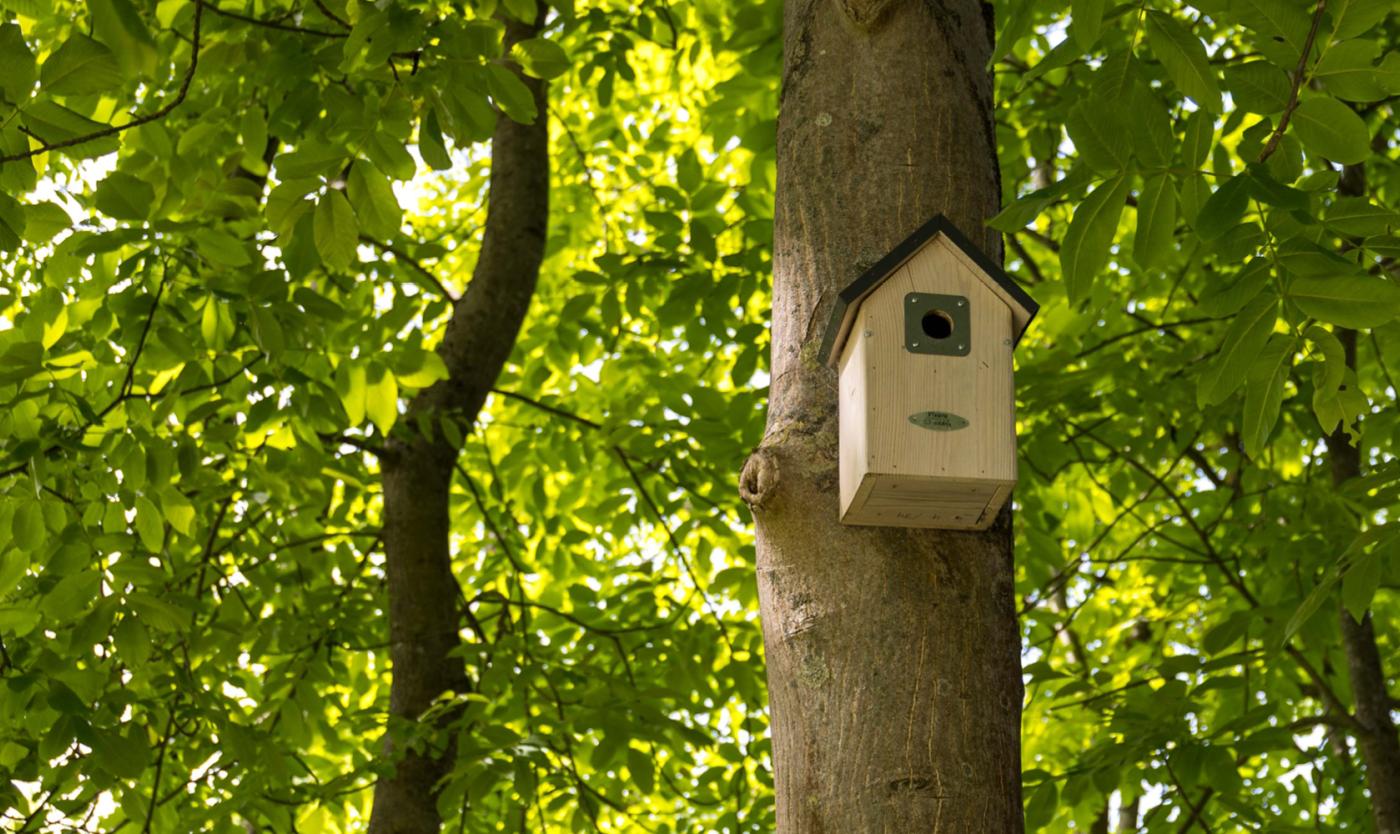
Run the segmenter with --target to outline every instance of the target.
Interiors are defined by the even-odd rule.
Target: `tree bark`
[[[985,533],[849,527],[838,524],[836,383],[816,353],[835,293],[936,212],[942,212],[998,261],[999,237],[983,225],[1000,203],[991,82],[986,66],[992,41],[990,7],[970,0],[787,0],[783,92],[779,122],[773,313],[772,385],[766,437],[744,468],[740,487],[756,518],[760,596],[769,680],[779,834],[854,832],[1020,833],[1019,721],[1022,691],[1014,602],[1010,511]]]
[[[511,351],[533,295],[545,249],[548,217],[548,133],[544,82],[520,74],[535,99],[537,119],[525,126],[501,114],[494,132],[487,218],[480,252],[469,287],[456,303],[439,350],[450,375],[421,393],[410,404],[381,458],[391,661],[390,731],[386,737],[386,757],[395,761],[394,772],[376,783],[369,834],[437,834],[441,822],[436,803],[442,780],[451,770],[451,744],[404,748],[394,731],[411,725],[443,692],[465,691],[471,686],[461,658],[452,653],[460,645],[461,591],[450,565],[450,493],[457,452],[441,432],[441,421],[473,422]],[[537,34],[540,26],[507,21],[505,47]]]
[[[1377,834],[1400,834],[1400,736],[1391,717],[1391,705],[1386,676],[1377,645],[1373,619],[1369,610],[1359,622],[1342,605],[1339,611],[1339,623],[1353,697],[1355,718],[1359,727],[1357,740],[1371,796],[1371,805]],[[1338,486],[1361,475],[1361,450],[1351,443],[1344,426],[1340,426],[1327,439],[1333,484]],[[1343,345],[1348,368],[1356,368],[1356,331],[1338,328],[1337,334]]]

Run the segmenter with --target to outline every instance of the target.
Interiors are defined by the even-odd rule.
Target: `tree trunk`
[[[999,237],[983,225],[1000,204],[990,77],[985,67],[992,43],[990,7],[968,0],[788,0],[785,10],[785,62],[778,142],[771,397],[765,441],[745,465],[740,488],[756,517],[760,595],[769,679],[779,834],[815,832],[1020,832],[1019,720],[1022,691],[1015,610],[1009,509],[984,533],[841,526],[838,522],[836,379],[816,353],[835,294],[929,217],[941,211],[998,261]]]
[[[1400,738],[1390,712],[1391,708],[1386,676],[1377,646],[1373,620],[1369,611],[1359,623],[1343,605],[1339,612],[1340,628],[1355,708],[1358,747],[1365,769],[1377,834],[1400,834]],[[1361,475],[1361,450],[1351,443],[1344,426],[1340,426],[1327,439],[1333,484],[1338,485]],[[1356,368],[1356,331],[1338,328],[1337,335],[1343,344],[1348,368]]]
[[[394,773],[376,783],[370,834],[437,834],[441,823],[436,804],[442,778],[451,771],[451,744],[440,744],[432,749],[401,749],[397,738],[444,692],[470,688],[462,659],[451,654],[460,645],[461,591],[450,565],[450,491],[457,453],[439,428],[444,419],[466,426],[473,422],[512,349],[533,294],[545,248],[548,214],[548,134],[544,82],[521,75],[534,96],[538,116],[532,125],[522,125],[501,114],[493,135],[488,210],[481,250],[469,287],[456,304],[439,350],[450,375],[414,398],[381,459],[392,678],[386,756],[396,762]],[[512,21],[506,23],[506,53],[514,42],[536,36],[540,27]]]

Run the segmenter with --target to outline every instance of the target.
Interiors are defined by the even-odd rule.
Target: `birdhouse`
[[[950,529],[987,529],[1008,499],[1017,478],[1012,351],[1039,306],[997,266],[975,247],[941,214],[931,219],[839,294],[827,328],[821,355],[839,374],[839,458],[841,522],[845,524]]]

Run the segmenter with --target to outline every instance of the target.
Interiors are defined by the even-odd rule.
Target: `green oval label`
[[[936,431],[953,431],[965,428],[969,425],[968,420],[956,414],[938,411],[927,411],[910,415],[909,421],[918,427]]]

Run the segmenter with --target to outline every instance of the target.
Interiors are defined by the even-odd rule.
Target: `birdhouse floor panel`
[[[968,479],[952,480],[912,476],[867,474],[843,513],[841,522],[854,525],[887,526],[950,529],[984,529],[990,525],[1009,495],[1012,486],[1009,482]]]

